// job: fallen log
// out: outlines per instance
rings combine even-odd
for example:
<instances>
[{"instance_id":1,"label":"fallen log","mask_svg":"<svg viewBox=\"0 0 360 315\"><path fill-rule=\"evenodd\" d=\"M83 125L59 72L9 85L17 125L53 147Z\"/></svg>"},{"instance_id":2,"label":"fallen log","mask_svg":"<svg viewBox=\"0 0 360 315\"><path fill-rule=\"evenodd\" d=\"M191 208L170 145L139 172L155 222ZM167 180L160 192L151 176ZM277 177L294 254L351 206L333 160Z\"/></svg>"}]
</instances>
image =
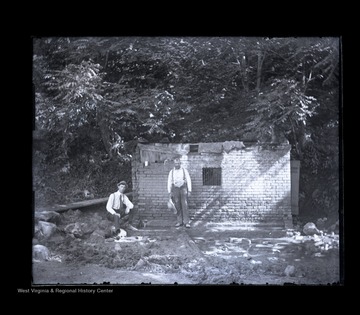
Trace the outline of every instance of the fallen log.
<instances>
[{"instance_id":1,"label":"fallen log","mask_svg":"<svg viewBox=\"0 0 360 315\"><path fill-rule=\"evenodd\" d=\"M56 204L52 206L42 207L36 208L35 206L35 211L40 211L38 212L47 211L64 212L73 209L79 209L93 206L103 204L105 205L108 199L108 197L103 198L95 199L94 199L75 202L63 205ZM132 192L130 192L125 194L129 197L133 196L132 195Z\"/></svg>"}]
</instances>

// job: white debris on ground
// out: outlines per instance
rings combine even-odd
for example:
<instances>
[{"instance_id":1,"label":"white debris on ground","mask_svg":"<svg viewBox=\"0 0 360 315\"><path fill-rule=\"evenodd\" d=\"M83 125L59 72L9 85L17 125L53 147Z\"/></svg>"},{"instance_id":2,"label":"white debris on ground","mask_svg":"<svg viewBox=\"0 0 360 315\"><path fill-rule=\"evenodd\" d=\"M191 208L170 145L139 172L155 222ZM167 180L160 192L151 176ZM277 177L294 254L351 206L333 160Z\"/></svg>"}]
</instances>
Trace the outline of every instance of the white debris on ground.
<instances>
[{"instance_id":1,"label":"white debris on ground","mask_svg":"<svg viewBox=\"0 0 360 315\"><path fill-rule=\"evenodd\" d=\"M288 278L299 283L333 283L339 281L339 235L333 231L319 228L310 221L301 228L282 231L268 231L249 228L244 229L234 224L227 225L214 223L201 226L194 225L192 229L177 229L170 227L157 231L150 228L125 232L117 239L108 235L112 224L105 216L95 212L82 212L78 210L70 210L60 215L39 213L35 222L35 237L33 243L33 262L54 261L65 264L87 265L94 264L111 269L134 271L141 273L166 274L178 274L187 278L193 283L210 284L256 282L286 282Z\"/></svg>"}]
</instances>

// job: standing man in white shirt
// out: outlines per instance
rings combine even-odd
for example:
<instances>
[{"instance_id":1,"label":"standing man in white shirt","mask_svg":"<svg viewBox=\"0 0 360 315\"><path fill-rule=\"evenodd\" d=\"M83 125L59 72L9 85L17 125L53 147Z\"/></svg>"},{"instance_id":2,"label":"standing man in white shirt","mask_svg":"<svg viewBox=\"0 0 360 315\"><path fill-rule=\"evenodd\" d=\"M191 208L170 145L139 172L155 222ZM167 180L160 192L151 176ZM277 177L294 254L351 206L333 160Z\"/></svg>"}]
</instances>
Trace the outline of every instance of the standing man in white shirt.
<instances>
[{"instance_id":1,"label":"standing man in white shirt","mask_svg":"<svg viewBox=\"0 0 360 315\"><path fill-rule=\"evenodd\" d=\"M189 173L185 168L181 167L181 162L179 158L175 158L174 161L174 168L169 172L168 179L167 187L170 199L172 199L175 205L177 212L177 222L175 226L178 227L183 225L188 228L190 228L190 220L188 210L188 197L190 197L192 189L192 185L191 180Z\"/></svg>"},{"instance_id":2,"label":"standing man in white shirt","mask_svg":"<svg viewBox=\"0 0 360 315\"><path fill-rule=\"evenodd\" d=\"M125 181L121 181L117 184L118 190L110 195L107 202L106 209L110 215L110 219L112 219L114 223L115 227L115 233L118 234L120 233L120 228L124 229L128 228L132 230L138 230L130 224L131 220L132 220L131 209L133 209L134 205L124 193L127 187L127 183Z\"/></svg>"}]
</instances>

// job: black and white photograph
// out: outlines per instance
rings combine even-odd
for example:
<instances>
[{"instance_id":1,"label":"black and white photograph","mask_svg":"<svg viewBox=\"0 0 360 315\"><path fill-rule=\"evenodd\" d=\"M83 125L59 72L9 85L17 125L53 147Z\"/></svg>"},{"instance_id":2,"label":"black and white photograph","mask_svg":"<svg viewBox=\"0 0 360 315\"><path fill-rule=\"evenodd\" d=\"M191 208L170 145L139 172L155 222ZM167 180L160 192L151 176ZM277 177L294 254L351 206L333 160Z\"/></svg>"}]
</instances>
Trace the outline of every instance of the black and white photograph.
<instances>
[{"instance_id":1,"label":"black and white photograph","mask_svg":"<svg viewBox=\"0 0 360 315\"><path fill-rule=\"evenodd\" d=\"M342 263L343 256L342 139L342 37L191 36L52 36L32 38L33 129L32 134L32 194L33 202L31 275L33 287L57 286L59 293L69 286L122 286L127 285L176 286L220 286L227 285L260 286L342 286L344 278Z\"/></svg>"}]
</instances>

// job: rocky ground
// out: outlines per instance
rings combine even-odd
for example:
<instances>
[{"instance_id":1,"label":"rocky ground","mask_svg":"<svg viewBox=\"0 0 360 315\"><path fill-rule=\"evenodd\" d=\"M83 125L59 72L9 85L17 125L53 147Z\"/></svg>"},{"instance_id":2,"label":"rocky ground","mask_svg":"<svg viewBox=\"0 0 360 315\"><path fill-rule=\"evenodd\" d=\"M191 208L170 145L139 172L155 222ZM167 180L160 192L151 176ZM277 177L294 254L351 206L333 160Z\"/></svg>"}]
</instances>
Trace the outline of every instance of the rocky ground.
<instances>
[{"instance_id":1,"label":"rocky ground","mask_svg":"<svg viewBox=\"0 0 360 315\"><path fill-rule=\"evenodd\" d=\"M334 226L321 229L314 224L301 225L292 230L284 230L272 228L261 229L250 226L239 225L235 223L210 223L192 222L192 228L165 226L147 226L136 231L128 231L127 236L119 240L110 239L108 232L111 226L102 208L83 211L71 210L62 213L42 212L35 215L35 237L33 241L33 260L32 269L33 285L73 285L84 284L137 285L142 284L165 285L222 285L233 284L256 285L282 285L286 284L307 285L341 285L339 238L338 230Z\"/></svg>"}]
</instances>

